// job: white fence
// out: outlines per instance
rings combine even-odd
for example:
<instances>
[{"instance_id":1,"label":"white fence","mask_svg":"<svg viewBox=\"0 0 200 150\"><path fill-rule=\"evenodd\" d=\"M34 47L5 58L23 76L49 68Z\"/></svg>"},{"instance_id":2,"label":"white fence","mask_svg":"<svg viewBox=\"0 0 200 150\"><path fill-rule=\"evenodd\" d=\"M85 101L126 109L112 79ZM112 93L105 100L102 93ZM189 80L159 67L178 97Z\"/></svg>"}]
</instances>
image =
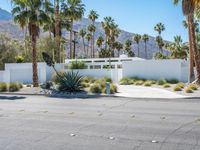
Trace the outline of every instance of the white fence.
<instances>
[{"instance_id":1,"label":"white fence","mask_svg":"<svg viewBox=\"0 0 200 150\"><path fill-rule=\"evenodd\" d=\"M176 79L183 82L188 82L188 62L183 60L152 60L132 59L126 60L120 59L116 60L116 59L111 60L112 69L108 69L104 68L110 64L107 58L103 63L102 59L93 59L96 61L86 60L85 61L88 67L87 69L77 70L81 75L86 76L93 76L97 78L108 77L112 78L113 82L117 82L124 77L136 77L148 79L153 79L158 80L163 78L166 79ZM19 82L27 84L32 82L32 63L24 63L22 64L5 64L5 71L0 71L0 82ZM42 83L51 80L53 73L54 75L54 70L46 65L45 63L38 63L38 74L39 82ZM69 71L67 68L67 64L56 64L56 69L60 71L62 70Z\"/></svg>"},{"instance_id":2,"label":"white fence","mask_svg":"<svg viewBox=\"0 0 200 150\"><path fill-rule=\"evenodd\" d=\"M124 62L122 63L123 71L123 77L138 77L148 79L152 79L156 80L161 79L176 79L183 82L187 82L188 80L188 62L183 60L140 60L142 61L138 61Z\"/></svg>"}]
</instances>

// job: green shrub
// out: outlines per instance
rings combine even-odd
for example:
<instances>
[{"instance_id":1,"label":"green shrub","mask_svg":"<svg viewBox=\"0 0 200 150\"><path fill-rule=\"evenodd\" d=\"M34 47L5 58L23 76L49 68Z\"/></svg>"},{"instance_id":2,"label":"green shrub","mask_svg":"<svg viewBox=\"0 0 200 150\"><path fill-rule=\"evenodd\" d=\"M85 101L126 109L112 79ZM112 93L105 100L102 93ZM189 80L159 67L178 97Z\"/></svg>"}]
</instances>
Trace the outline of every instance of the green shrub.
<instances>
[{"instance_id":1,"label":"green shrub","mask_svg":"<svg viewBox=\"0 0 200 150\"><path fill-rule=\"evenodd\" d=\"M189 88L193 90L198 90L198 86L197 85L192 83L193 84L189 84L188 87Z\"/></svg>"},{"instance_id":2,"label":"green shrub","mask_svg":"<svg viewBox=\"0 0 200 150\"><path fill-rule=\"evenodd\" d=\"M151 84L156 84L156 81L154 80L150 80L151 82Z\"/></svg>"},{"instance_id":3,"label":"green shrub","mask_svg":"<svg viewBox=\"0 0 200 150\"><path fill-rule=\"evenodd\" d=\"M95 83L94 84L90 86L90 92L93 93L100 93L98 94L102 93L102 88L99 84Z\"/></svg>"},{"instance_id":4,"label":"green shrub","mask_svg":"<svg viewBox=\"0 0 200 150\"><path fill-rule=\"evenodd\" d=\"M162 86L165 88L170 88L172 86L168 83L166 83Z\"/></svg>"},{"instance_id":5,"label":"green shrub","mask_svg":"<svg viewBox=\"0 0 200 150\"><path fill-rule=\"evenodd\" d=\"M117 86L113 84L111 84L110 87L110 93L112 94L117 93ZM102 90L102 93L106 93L107 91L106 92L106 88L105 86Z\"/></svg>"},{"instance_id":6,"label":"green shrub","mask_svg":"<svg viewBox=\"0 0 200 150\"><path fill-rule=\"evenodd\" d=\"M87 76L88 77L84 77L82 80L82 82L89 83L93 83L97 80L93 77Z\"/></svg>"},{"instance_id":7,"label":"green shrub","mask_svg":"<svg viewBox=\"0 0 200 150\"><path fill-rule=\"evenodd\" d=\"M189 87L184 91L187 93L193 93L193 90Z\"/></svg>"},{"instance_id":8,"label":"green shrub","mask_svg":"<svg viewBox=\"0 0 200 150\"><path fill-rule=\"evenodd\" d=\"M84 63L86 62L78 61L73 61L68 65L68 69L86 69L87 67L88 66Z\"/></svg>"},{"instance_id":9,"label":"green shrub","mask_svg":"<svg viewBox=\"0 0 200 150\"><path fill-rule=\"evenodd\" d=\"M177 84L179 81L176 79L170 79L172 80L167 80L168 83L173 84Z\"/></svg>"},{"instance_id":10,"label":"green shrub","mask_svg":"<svg viewBox=\"0 0 200 150\"><path fill-rule=\"evenodd\" d=\"M185 86L186 85L182 82L181 82L176 85L183 89Z\"/></svg>"},{"instance_id":11,"label":"green shrub","mask_svg":"<svg viewBox=\"0 0 200 150\"><path fill-rule=\"evenodd\" d=\"M111 91L111 94L117 93L118 89L117 91L117 86L113 84L112 83L110 87Z\"/></svg>"},{"instance_id":12,"label":"green shrub","mask_svg":"<svg viewBox=\"0 0 200 150\"><path fill-rule=\"evenodd\" d=\"M133 80L129 78L125 77L121 79L120 82L121 85L129 85L133 84Z\"/></svg>"},{"instance_id":13,"label":"green shrub","mask_svg":"<svg viewBox=\"0 0 200 150\"><path fill-rule=\"evenodd\" d=\"M150 87L151 85L152 87L152 82L150 81L146 81L144 84L144 86Z\"/></svg>"},{"instance_id":14,"label":"green shrub","mask_svg":"<svg viewBox=\"0 0 200 150\"><path fill-rule=\"evenodd\" d=\"M25 59L24 58L23 56L16 56L15 59L16 59L16 63L23 63Z\"/></svg>"},{"instance_id":15,"label":"green shrub","mask_svg":"<svg viewBox=\"0 0 200 150\"><path fill-rule=\"evenodd\" d=\"M145 83L143 82L145 81L139 80L135 82L135 85L143 85Z\"/></svg>"},{"instance_id":16,"label":"green shrub","mask_svg":"<svg viewBox=\"0 0 200 150\"><path fill-rule=\"evenodd\" d=\"M131 77L130 79L134 81L135 82L139 80L142 80L138 77Z\"/></svg>"},{"instance_id":17,"label":"green shrub","mask_svg":"<svg viewBox=\"0 0 200 150\"><path fill-rule=\"evenodd\" d=\"M71 72L63 73L65 74L61 75L61 78L58 78L58 89L63 92L77 92L81 91L81 87L82 89L81 84L82 76L81 76L77 73L79 72L75 73L72 71Z\"/></svg>"},{"instance_id":18,"label":"green shrub","mask_svg":"<svg viewBox=\"0 0 200 150\"><path fill-rule=\"evenodd\" d=\"M7 90L7 84L5 83L0 83L0 92L6 92Z\"/></svg>"},{"instance_id":19,"label":"green shrub","mask_svg":"<svg viewBox=\"0 0 200 150\"><path fill-rule=\"evenodd\" d=\"M57 74L58 73L54 73L51 78L51 81L57 84L59 82L59 78ZM64 75L64 71L62 71L58 72L59 75L62 76Z\"/></svg>"},{"instance_id":20,"label":"green shrub","mask_svg":"<svg viewBox=\"0 0 200 150\"><path fill-rule=\"evenodd\" d=\"M156 54L155 52L154 59L158 60L161 59L167 59L167 56L164 54L160 52L157 52Z\"/></svg>"},{"instance_id":21,"label":"green shrub","mask_svg":"<svg viewBox=\"0 0 200 150\"><path fill-rule=\"evenodd\" d=\"M175 91L182 91L182 87L181 87L177 85L172 89Z\"/></svg>"},{"instance_id":22,"label":"green shrub","mask_svg":"<svg viewBox=\"0 0 200 150\"><path fill-rule=\"evenodd\" d=\"M105 77L101 79L101 81L104 80L106 82L112 83L113 82L111 78Z\"/></svg>"},{"instance_id":23,"label":"green shrub","mask_svg":"<svg viewBox=\"0 0 200 150\"><path fill-rule=\"evenodd\" d=\"M84 89L85 88L90 87L90 84L85 82L82 82L81 85Z\"/></svg>"},{"instance_id":24,"label":"green shrub","mask_svg":"<svg viewBox=\"0 0 200 150\"><path fill-rule=\"evenodd\" d=\"M18 82L17 83L20 89L23 88L23 84L22 84Z\"/></svg>"},{"instance_id":25,"label":"green shrub","mask_svg":"<svg viewBox=\"0 0 200 150\"><path fill-rule=\"evenodd\" d=\"M15 92L20 90L20 88L18 84L19 83L10 83L8 86L8 91L11 92Z\"/></svg>"},{"instance_id":26,"label":"green shrub","mask_svg":"<svg viewBox=\"0 0 200 150\"><path fill-rule=\"evenodd\" d=\"M26 87L32 87L32 85L31 84L27 84Z\"/></svg>"},{"instance_id":27,"label":"green shrub","mask_svg":"<svg viewBox=\"0 0 200 150\"><path fill-rule=\"evenodd\" d=\"M167 81L163 79L157 81L157 85L163 85L167 83Z\"/></svg>"}]
</instances>

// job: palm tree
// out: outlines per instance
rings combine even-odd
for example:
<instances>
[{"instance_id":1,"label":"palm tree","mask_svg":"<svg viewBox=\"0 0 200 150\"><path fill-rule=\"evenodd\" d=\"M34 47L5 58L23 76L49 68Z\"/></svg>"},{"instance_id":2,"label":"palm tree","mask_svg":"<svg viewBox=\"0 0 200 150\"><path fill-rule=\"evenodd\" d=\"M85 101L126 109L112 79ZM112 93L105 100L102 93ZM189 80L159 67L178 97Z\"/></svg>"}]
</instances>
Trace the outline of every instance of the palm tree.
<instances>
[{"instance_id":1,"label":"palm tree","mask_svg":"<svg viewBox=\"0 0 200 150\"><path fill-rule=\"evenodd\" d=\"M140 36L142 35L137 34L133 37L133 40L137 43L138 47L138 58L140 53L139 44L142 37Z\"/></svg>"},{"instance_id":2,"label":"palm tree","mask_svg":"<svg viewBox=\"0 0 200 150\"><path fill-rule=\"evenodd\" d=\"M92 24L91 23L88 27L88 31L90 32L92 36L91 43L91 58L95 57L94 56L93 51L93 39L94 35L93 37L95 30L96 32L96 27Z\"/></svg>"},{"instance_id":3,"label":"palm tree","mask_svg":"<svg viewBox=\"0 0 200 150\"><path fill-rule=\"evenodd\" d=\"M92 21L92 25L95 26L95 22L97 18L98 19L99 16L96 11L92 10L91 10L88 16L88 18ZM96 27L94 32L92 32L92 57L94 57L94 53L95 41L95 35L94 34L96 30Z\"/></svg>"},{"instance_id":4,"label":"palm tree","mask_svg":"<svg viewBox=\"0 0 200 150\"><path fill-rule=\"evenodd\" d=\"M187 59L188 55L187 53L188 51L188 47L186 43L183 43L181 36L175 36L174 38L174 42L169 44L166 46L165 45L166 49L167 49L171 52L170 57L170 58L175 59Z\"/></svg>"},{"instance_id":5,"label":"palm tree","mask_svg":"<svg viewBox=\"0 0 200 150\"><path fill-rule=\"evenodd\" d=\"M199 32L199 25L198 20L196 20L194 21L195 31L196 33ZM184 21L182 22L185 29L188 29L188 22L186 20L182 20ZM199 17L200 19L200 16Z\"/></svg>"},{"instance_id":6,"label":"palm tree","mask_svg":"<svg viewBox=\"0 0 200 150\"><path fill-rule=\"evenodd\" d=\"M109 40L108 44L109 42L109 46L111 49L111 55L113 58L115 54L114 53L116 39L119 37L120 31L117 24L113 23L110 25L110 33Z\"/></svg>"},{"instance_id":7,"label":"palm tree","mask_svg":"<svg viewBox=\"0 0 200 150\"><path fill-rule=\"evenodd\" d=\"M159 49L159 53L163 53L163 49L164 45L165 45L163 40L161 36L157 36L156 38L156 42Z\"/></svg>"},{"instance_id":8,"label":"palm tree","mask_svg":"<svg viewBox=\"0 0 200 150\"><path fill-rule=\"evenodd\" d=\"M133 51L131 50L132 48L132 41L130 40L126 40L124 44L124 48L128 55L128 57L134 57L135 55Z\"/></svg>"},{"instance_id":9,"label":"palm tree","mask_svg":"<svg viewBox=\"0 0 200 150\"><path fill-rule=\"evenodd\" d=\"M103 22L101 22L102 24L103 30L104 28L105 36L105 50L107 50L108 42L109 42L110 32L110 28L111 24L115 23L114 22L114 18L113 20L111 17L105 17Z\"/></svg>"},{"instance_id":10,"label":"palm tree","mask_svg":"<svg viewBox=\"0 0 200 150\"><path fill-rule=\"evenodd\" d=\"M102 49L103 41L104 43L104 38L101 36L99 36L96 41L96 46L97 44L98 48Z\"/></svg>"},{"instance_id":11,"label":"palm tree","mask_svg":"<svg viewBox=\"0 0 200 150\"><path fill-rule=\"evenodd\" d=\"M72 59L74 55L73 53L72 46L72 41L73 31L73 27L74 21L79 20L83 17L85 10L85 5L81 3L83 2L80 0L67 0L67 3L62 3L62 5L61 6L63 15L70 21L70 58Z\"/></svg>"},{"instance_id":12,"label":"palm tree","mask_svg":"<svg viewBox=\"0 0 200 150\"><path fill-rule=\"evenodd\" d=\"M120 52L123 48L123 44L120 42L116 42L115 46L116 44L116 48L118 52L118 57L120 57Z\"/></svg>"},{"instance_id":13,"label":"palm tree","mask_svg":"<svg viewBox=\"0 0 200 150\"><path fill-rule=\"evenodd\" d=\"M159 36L161 36L161 34L165 29L165 28L164 24L160 23L158 23L154 28L155 31L158 32Z\"/></svg>"},{"instance_id":14,"label":"palm tree","mask_svg":"<svg viewBox=\"0 0 200 150\"><path fill-rule=\"evenodd\" d=\"M87 42L88 42L87 47L87 58L89 53L89 48L90 42L92 38L92 36L89 32L86 36Z\"/></svg>"},{"instance_id":15,"label":"palm tree","mask_svg":"<svg viewBox=\"0 0 200 150\"><path fill-rule=\"evenodd\" d=\"M85 43L85 37L87 33L84 29L80 29L79 32L79 36L81 36L83 44L84 50L85 55L86 54Z\"/></svg>"},{"instance_id":16,"label":"palm tree","mask_svg":"<svg viewBox=\"0 0 200 150\"><path fill-rule=\"evenodd\" d=\"M195 34L194 16L195 9L197 4L199 0L174 0L174 4L177 5L180 1L182 2L183 14L186 16L188 25L189 43L190 61L190 75L189 82L193 82L194 80L194 67L193 62L195 62L196 69L197 75L196 83L200 85L200 55L197 49Z\"/></svg>"},{"instance_id":17,"label":"palm tree","mask_svg":"<svg viewBox=\"0 0 200 150\"><path fill-rule=\"evenodd\" d=\"M144 40L145 46L145 57L147 60L148 55L147 57L147 43L149 40L149 36L146 34L145 33L142 37L143 42Z\"/></svg>"},{"instance_id":18,"label":"palm tree","mask_svg":"<svg viewBox=\"0 0 200 150\"><path fill-rule=\"evenodd\" d=\"M37 53L36 48L37 38L39 35L39 27L43 25L45 22L49 22L49 16L45 13L45 9L43 8L47 7L47 3L40 0L35 0L34 3L33 3L28 0L12 0L13 7L12 12L12 13L14 17L14 22L19 24L21 28L24 28L28 24L29 34L31 36L32 46L32 61L33 77L32 75L33 81L33 86L36 87L38 86L38 81L37 62Z\"/></svg>"},{"instance_id":19,"label":"palm tree","mask_svg":"<svg viewBox=\"0 0 200 150\"><path fill-rule=\"evenodd\" d=\"M59 2L61 1L57 0L54 0L54 15L55 25L54 23L55 27L55 34L56 50L56 55L58 62L61 62L60 57L60 46L61 30L61 26L60 11L60 4Z\"/></svg>"}]
</instances>

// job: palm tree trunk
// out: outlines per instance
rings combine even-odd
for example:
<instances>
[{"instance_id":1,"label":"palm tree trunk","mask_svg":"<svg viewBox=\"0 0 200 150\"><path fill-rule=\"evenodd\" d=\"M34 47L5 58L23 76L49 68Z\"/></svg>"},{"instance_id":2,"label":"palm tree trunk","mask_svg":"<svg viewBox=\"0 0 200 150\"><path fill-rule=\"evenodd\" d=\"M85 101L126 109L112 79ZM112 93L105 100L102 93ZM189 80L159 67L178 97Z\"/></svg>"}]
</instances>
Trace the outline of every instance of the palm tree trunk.
<instances>
[{"instance_id":1,"label":"palm tree trunk","mask_svg":"<svg viewBox=\"0 0 200 150\"><path fill-rule=\"evenodd\" d=\"M191 45L190 43L192 50L192 55L193 53L192 57L194 60L195 61L191 60L190 63L191 63L195 62L196 72L197 74L195 83L196 82L199 86L200 84L200 55L197 49L195 36L195 32L194 19L193 14L189 14L191 15L188 15L188 23L189 31L190 35L189 35L191 39Z\"/></svg>"},{"instance_id":2,"label":"palm tree trunk","mask_svg":"<svg viewBox=\"0 0 200 150\"><path fill-rule=\"evenodd\" d=\"M95 41L94 40L95 36L94 38L94 33L93 31L92 44L92 58L94 58L94 47Z\"/></svg>"},{"instance_id":3,"label":"palm tree trunk","mask_svg":"<svg viewBox=\"0 0 200 150\"><path fill-rule=\"evenodd\" d=\"M145 41L145 57L147 60L147 43Z\"/></svg>"},{"instance_id":4,"label":"palm tree trunk","mask_svg":"<svg viewBox=\"0 0 200 150\"><path fill-rule=\"evenodd\" d=\"M139 51L139 43L138 46L138 58L140 56Z\"/></svg>"},{"instance_id":5,"label":"palm tree trunk","mask_svg":"<svg viewBox=\"0 0 200 150\"><path fill-rule=\"evenodd\" d=\"M82 37L84 50L84 56L86 53L85 45L85 41L84 37Z\"/></svg>"},{"instance_id":6,"label":"palm tree trunk","mask_svg":"<svg viewBox=\"0 0 200 150\"><path fill-rule=\"evenodd\" d=\"M73 57L72 43L72 38L73 34L72 36L73 32L72 34L73 30L73 19L71 19L70 32L70 59L74 58Z\"/></svg>"},{"instance_id":7,"label":"palm tree trunk","mask_svg":"<svg viewBox=\"0 0 200 150\"><path fill-rule=\"evenodd\" d=\"M93 58L93 39L91 39L91 52L90 57Z\"/></svg>"},{"instance_id":8,"label":"palm tree trunk","mask_svg":"<svg viewBox=\"0 0 200 150\"><path fill-rule=\"evenodd\" d=\"M91 41L88 41L87 48L87 59L89 56L89 42Z\"/></svg>"},{"instance_id":9,"label":"palm tree trunk","mask_svg":"<svg viewBox=\"0 0 200 150\"><path fill-rule=\"evenodd\" d=\"M193 18L194 17L189 15L187 18L188 20L188 25L189 41L189 58L190 62L189 71L189 83L192 83L194 80L195 79L194 74L194 53L193 55L195 46L194 44L196 43L194 43L195 41L195 33L191 30L193 30L194 23Z\"/></svg>"},{"instance_id":10,"label":"palm tree trunk","mask_svg":"<svg viewBox=\"0 0 200 150\"><path fill-rule=\"evenodd\" d=\"M118 50L118 57L120 57L120 50Z\"/></svg>"},{"instance_id":11,"label":"palm tree trunk","mask_svg":"<svg viewBox=\"0 0 200 150\"><path fill-rule=\"evenodd\" d=\"M107 46L108 42L107 44L108 38L107 34L105 37L105 50L107 50Z\"/></svg>"},{"instance_id":12,"label":"palm tree trunk","mask_svg":"<svg viewBox=\"0 0 200 150\"><path fill-rule=\"evenodd\" d=\"M60 62L60 58L59 60L60 56L60 23L59 8L59 0L55 0L54 3L54 8L55 22L55 34L56 48L56 61L59 62Z\"/></svg>"},{"instance_id":13,"label":"palm tree trunk","mask_svg":"<svg viewBox=\"0 0 200 150\"><path fill-rule=\"evenodd\" d=\"M38 87L38 79L37 64L37 57L36 46L37 38L36 40L37 36L36 38L37 33L36 35L37 30L37 26L34 24L31 25L31 30L32 46L32 65L33 77L32 75L33 83L33 87Z\"/></svg>"}]
</instances>

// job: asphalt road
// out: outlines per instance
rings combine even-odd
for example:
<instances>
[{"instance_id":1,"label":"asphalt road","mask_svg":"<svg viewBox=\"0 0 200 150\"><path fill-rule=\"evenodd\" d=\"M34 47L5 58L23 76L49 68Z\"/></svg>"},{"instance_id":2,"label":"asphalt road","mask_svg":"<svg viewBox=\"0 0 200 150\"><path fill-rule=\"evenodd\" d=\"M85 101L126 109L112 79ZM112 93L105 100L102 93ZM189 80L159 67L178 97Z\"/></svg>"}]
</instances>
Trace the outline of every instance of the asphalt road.
<instances>
[{"instance_id":1,"label":"asphalt road","mask_svg":"<svg viewBox=\"0 0 200 150\"><path fill-rule=\"evenodd\" d=\"M101 97L86 99L66 99L50 98L35 96L0 96L0 150L200 150L200 100L196 99L185 100L177 99L170 100L158 99L137 99L115 98L99 98Z\"/></svg>"}]
</instances>

